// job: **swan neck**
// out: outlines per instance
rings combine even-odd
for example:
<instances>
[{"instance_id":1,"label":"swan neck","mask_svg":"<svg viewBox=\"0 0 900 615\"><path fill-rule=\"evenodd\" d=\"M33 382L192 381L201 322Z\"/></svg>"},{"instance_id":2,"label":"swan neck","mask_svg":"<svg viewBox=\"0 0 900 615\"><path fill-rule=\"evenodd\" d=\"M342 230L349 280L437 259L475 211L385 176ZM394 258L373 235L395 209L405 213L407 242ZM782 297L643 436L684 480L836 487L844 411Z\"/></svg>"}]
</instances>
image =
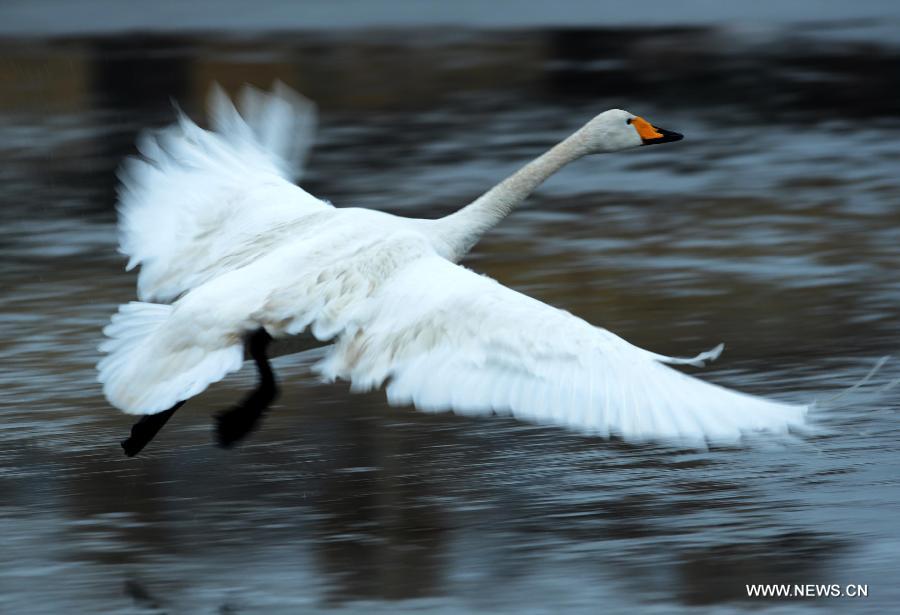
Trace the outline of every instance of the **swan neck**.
<instances>
[{"instance_id":1,"label":"swan neck","mask_svg":"<svg viewBox=\"0 0 900 615\"><path fill-rule=\"evenodd\" d=\"M455 213L436 221L438 228L438 238L445 248L445 256L454 261L461 259L477 242L483 234L496 225L548 178L569 163L589 153L582 131L578 131L517 171L471 203Z\"/></svg>"}]
</instances>

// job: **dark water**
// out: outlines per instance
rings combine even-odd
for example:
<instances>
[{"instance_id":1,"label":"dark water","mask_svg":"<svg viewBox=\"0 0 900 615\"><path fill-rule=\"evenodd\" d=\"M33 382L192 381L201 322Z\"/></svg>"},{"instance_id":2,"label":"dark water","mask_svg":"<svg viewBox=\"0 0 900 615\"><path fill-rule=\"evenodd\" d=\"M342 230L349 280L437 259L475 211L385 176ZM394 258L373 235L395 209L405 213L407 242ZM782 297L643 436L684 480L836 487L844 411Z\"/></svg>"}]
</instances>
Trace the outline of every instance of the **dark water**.
<instances>
[{"instance_id":1,"label":"dark water","mask_svg":"<svg viewBox=\"0 0 900 615\"><path fill-rule=\"evenodd\" d=\"M93 379L101 328L117 304L134 298L134 280L115 251L114 170L140 128L171 120L170 96L195 115L212 80L231 86L280 78L321 103L321 135L304 186L339 205L367 206L418 216L438 216L460 206L601 110L621 106L688 136L684 143L580 161L554 178L475 250L467 264L525 292L571 311L657 352L687 354L726 341L726 352L705 377L747 391L798 401L830 395L858 380L881 354L898 354L900 285L900 107L900 49L887 42L846 42L811 29L772 40L705 28L494 32L439 31L281 34L274 36L151 35L10 41L0 44L0 518L0 611L5 612L437 612L731 612L764 607L780 614L816 610L887 612L900 601L900 453L897 394L815 415L824 433L795 442L700 452L587 438L498 418L477 420L388 408L381 394L350 395L345 386L319 385L306 372L315 355L276 360L284 392L259 431L234 451L212 446L211 415L232 405L255 381L251 367L190 402L140 457L126 460L118 446L131 421L108 407ZM762 582L868 584L868 599L749 600L744 585ZM880 381L900 371L889 363Z\"/></svg>"}]
</instances>

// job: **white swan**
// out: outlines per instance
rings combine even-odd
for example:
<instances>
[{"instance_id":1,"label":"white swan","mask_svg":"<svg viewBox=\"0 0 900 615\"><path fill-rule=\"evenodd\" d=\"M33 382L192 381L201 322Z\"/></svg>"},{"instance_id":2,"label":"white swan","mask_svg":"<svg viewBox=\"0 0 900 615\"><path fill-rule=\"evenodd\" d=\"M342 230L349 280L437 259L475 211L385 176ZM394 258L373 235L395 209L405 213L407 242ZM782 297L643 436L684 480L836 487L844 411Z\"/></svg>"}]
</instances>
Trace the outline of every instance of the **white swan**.
<instances>
[{"instance_id":1,"label":"white swan","mask_svg":"<svg viewBox=\"0 0 900 615\"><path fill-rule=\"evenodd\" d=\"M410 219L367 209L337 208L310 195L290 181L301 158L294 136L300 125L309 126L309 109L298 96L279 86L272 95L247 89L240 114L222 92L216 89L210 101L212 132L201 129L185 117L160 136L140 140L142 158L129 161L122 175L120 210L121 250L130 257L128 268L141 264L137 301L122 306L106 328L98 376L109 402L129 414L157 414L191 397L242 366L245 339L261 327L275 339L308 332L331 349L315 369L324 379L348 379L356 392L386 384L388 401L430 411L452 410L464 414L508 413L521 419L602 435L616 434L630 440L733 441L748 431L784 432L803 424L808 407L771 401L710 384L671 369L666 364L700 365L718 356L722 346L686 360L648 352L565 311L548 306L456 264L481 237L554 172L582 156L681 139L624 110L608 110L458 212L438 220Z\"/></svg>"}]
</instances>

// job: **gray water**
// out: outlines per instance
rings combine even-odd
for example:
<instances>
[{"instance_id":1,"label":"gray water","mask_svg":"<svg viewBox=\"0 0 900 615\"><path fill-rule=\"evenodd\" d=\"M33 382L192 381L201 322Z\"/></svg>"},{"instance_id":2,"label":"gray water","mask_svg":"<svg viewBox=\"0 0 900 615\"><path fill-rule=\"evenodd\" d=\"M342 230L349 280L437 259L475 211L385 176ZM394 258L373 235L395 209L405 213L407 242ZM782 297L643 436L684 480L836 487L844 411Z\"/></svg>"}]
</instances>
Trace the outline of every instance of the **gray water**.
<instances>
[{"instance_id":1,"label":"gray water","mask_svg":"<svg viewBox=\"0 0 900 615\"><path fill-rule=\"evenodd\" d=\"M378 208L411 216L438 216L459 207L603 109L621 106L688 136L682 143L580 161L560 173L477 247L466 265L656 351L687 355L726 341L726 352L702 377L731 387L795 402L827 397L858 381L882 354L899 354L900 114L896 101L900 51L888 43L833 41L825 30L761 41L700 27L620 30L301 32L263 36L159 33L0 42L0 507L0 612L17 613L475 612L520 613L804 611L886 612L900 603L900 453L897 392L814 414L820 433L780 442L698 451L589 438L500 418L472 419L387 407L382 393L351 395L345 385L321 385L307 373L315 352L275 360L283 391L259 430L233 451L213 445L211 416L235 403L256 381L251 366L189 402L138 458L126 459L118 446L132 420L108 407L94 378L100 330L119 303L133 299L135 279L116 252L114 170L141 128L171 121L170 96L199 118L207 85L284 80L320 103L323 124L304 187L336 204ZM866 583L869 598L763 600L746 597L745 583ZM879 384L900 373L896 361L875 378Z\"/></svg>"}]
</instances>

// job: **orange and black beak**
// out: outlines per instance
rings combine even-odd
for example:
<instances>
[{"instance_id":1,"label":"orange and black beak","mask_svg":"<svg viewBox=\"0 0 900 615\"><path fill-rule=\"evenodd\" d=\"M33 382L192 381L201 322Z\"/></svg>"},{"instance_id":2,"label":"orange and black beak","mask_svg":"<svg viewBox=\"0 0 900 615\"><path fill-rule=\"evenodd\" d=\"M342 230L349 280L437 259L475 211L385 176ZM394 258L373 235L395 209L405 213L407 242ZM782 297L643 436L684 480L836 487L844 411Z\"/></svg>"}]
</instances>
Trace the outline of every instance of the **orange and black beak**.
<instances>
[{"instance_id":1,"label":"orange and black beak","mask_svg":"<svg viewBox=\"0 0 900 615\"><path fill-rule=\"evenodd\" d=\"M641 117L635 117L630 120L630 123L637 131L642 140L642 145L650 145L678 141L683 139L683 135L679 133L656 127L652 125Z\"/></svg>"}]
</instances>

